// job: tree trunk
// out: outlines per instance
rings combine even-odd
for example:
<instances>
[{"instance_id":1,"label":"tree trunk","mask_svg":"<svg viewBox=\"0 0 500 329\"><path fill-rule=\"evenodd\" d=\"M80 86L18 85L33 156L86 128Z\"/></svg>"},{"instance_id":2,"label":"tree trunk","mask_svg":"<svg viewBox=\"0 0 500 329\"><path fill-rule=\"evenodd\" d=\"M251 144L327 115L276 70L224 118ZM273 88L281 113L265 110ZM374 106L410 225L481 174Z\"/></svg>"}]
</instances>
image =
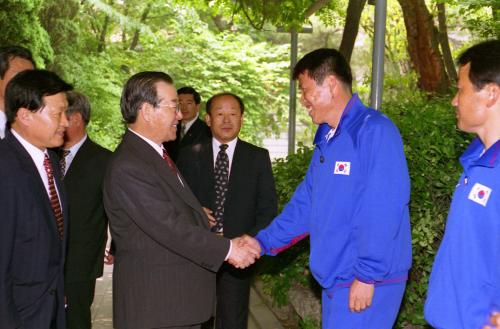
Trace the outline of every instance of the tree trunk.
<instances>
[{"instance_id":1,"label":"tree trunk","mask_svg":"<svg viewBox=\"0 0 500 329\"><path fill-rule=\"evenodd\" d=\"M447 72L450 80L456 82L458 78L451 51L449 43L447 27L446 20L446 11L444 2L438 2L437 5L438 12L439 34L439 41L441 48L442 53Z\"/></svg>"},{"instance_id":2,"label":"tree trunk","mask_svg":"<svg viewBox=\"0 0 500 329\"><path fill-rule=\"evenodd\" d=\"M348 5L344 28L342 39L339 50L344 56L349 63L351 58L356 38L358 33L361 15L367 0L350 0Z\"/></svg>"},{"instance_id":3,"label":"tree trunk","mask_svg":"<svg viewBox=\"0 0 500 329\"><path fill-rule=\"evenodd\" d=\"M99 37L97 51L98 53L102 52L105 48L106 37L109 24L110 24L110 17L107 15L106 14L103 26Z\"/></svg>"},{"instance_id":4,"label":"tree trunk","mask_svg":"<svg viewBox=\"0 0 500 329\"><path fill-rule=\"evenodd\" d=\"M131 50L135 50L136 46L137 47L139 39L139 35L140 31L139 28L137 28L134 33L134 35L129 49ZM143 24L146 20L148 15L151 8L151 3L148 3L141 16L140 23L141 24Z\"/></svg>"},{"instance_id":5,"label":"tree trunk","mask_svg":"<svg viewBox=\"0 0 500 329\"><path fill-rule=\"evenodd\" d=\"M432 20L431 14L425 4L425 0L398 0L402 9L407 33L408 47L408 51L413 65L419 77L418 82L419 88L430 93L444 93L449 90L450 84L438 45L437 31Z\"/></svg>"},{"instance_id":6,"label":"tree trunk","mask_svg":"<svg viewBox=\"0 0 500 329\"><path fill-rule=\"evenodd\" d=\"M331 0L318 0L309 6L305 13L305 17L306 19L325 6L331 2Z\"/></svg>"}]
</instances>

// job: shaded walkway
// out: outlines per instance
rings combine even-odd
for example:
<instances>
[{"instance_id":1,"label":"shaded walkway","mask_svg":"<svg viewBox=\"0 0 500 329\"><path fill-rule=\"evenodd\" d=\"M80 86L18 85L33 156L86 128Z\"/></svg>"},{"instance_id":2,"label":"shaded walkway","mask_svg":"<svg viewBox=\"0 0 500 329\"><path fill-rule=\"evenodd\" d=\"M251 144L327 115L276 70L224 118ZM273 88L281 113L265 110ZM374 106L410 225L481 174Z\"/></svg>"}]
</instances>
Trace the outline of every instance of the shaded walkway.
<instances>
[{"instance_id":1,"label":"shaded walkway","mask_svg":"<svg viewBox=\"0 0 500 329\"><path fill-rule=\"evenodd\" d=\"M112 273L113 267L105 265L103 277L97 280L95 297L92 309L93 329L112 329ZM260 298L252 287L250 298L250 307L248 329L283 329L280 323Z\"/></svg>"}]
</instances>

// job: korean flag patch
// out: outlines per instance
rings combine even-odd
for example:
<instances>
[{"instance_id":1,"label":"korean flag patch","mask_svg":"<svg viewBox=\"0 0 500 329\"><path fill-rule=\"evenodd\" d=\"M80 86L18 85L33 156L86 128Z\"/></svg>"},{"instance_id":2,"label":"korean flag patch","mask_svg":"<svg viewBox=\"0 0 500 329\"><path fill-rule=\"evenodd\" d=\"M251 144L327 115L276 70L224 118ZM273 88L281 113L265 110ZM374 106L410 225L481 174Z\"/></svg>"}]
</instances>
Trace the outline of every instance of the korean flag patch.
<instances>
[{"instance_id":1,"label":"korean flag patch","mask_svg":"<svg viewBox=\"0 0 500 329\"><path fill-rule=\"evenodd\" d=\"M351 163L350 162L336 161L334 170L334 174L345 175L350 175L350 167Z\"/></svg>"},{"instance_id":2,"label":"korean flag patch","mask_svg":"<svg viewBox=\"0 0 500 329\"><path fill-rule=\"evenodd\" d=\"M475 183L470 192L468 196L468 199L473 201L483 206L486 206L492 191L491 188L488 187L478 183Z\"/></svg>"}]
</instances>

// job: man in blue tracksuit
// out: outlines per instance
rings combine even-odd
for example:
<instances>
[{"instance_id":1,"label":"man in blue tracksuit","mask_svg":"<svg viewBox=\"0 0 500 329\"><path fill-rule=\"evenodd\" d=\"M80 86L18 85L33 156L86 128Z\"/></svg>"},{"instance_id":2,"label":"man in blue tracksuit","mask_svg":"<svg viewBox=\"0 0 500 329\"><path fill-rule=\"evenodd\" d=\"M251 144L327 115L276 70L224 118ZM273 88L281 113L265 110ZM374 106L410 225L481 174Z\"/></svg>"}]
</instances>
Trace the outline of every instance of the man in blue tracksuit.
<instances>
[{"instance_id":1,"label":"man in blue tracksuit","mask_svg":"<svg viewBox=\"0 0 500 329\"><path fill-rule=\"evenodd\" d=\"M322 298L323 328L332 329L362 328L385 329L392 328L399 309L411 263L411 239L408 206L410 190L409 178L400 134L392 122L381 113L364 106L356 94L351 91L352 77L349 65L338 51L331 49L319 49L308 54L298 62L294 70L294 78L299 80L302 104L307 110L314 123L319 125L314 141L316 148L306 176L281 214L265 229L259 232L255 241L247 237L247 242L259 246L264 254L275 255L309 235L311 248L310 267L314 276L324 289Z\"/></svg>"},{"instance_id":2,"label":"man in blue tracksuit","mask_svg":"<svg viewBox=\"0 0 500 329\"><path fill-rule=\"evenodd\" d=\"M500 39L481 43L465 51L458 59L459 71L458 91L452 102L456 109L457 125L460 130L476 134L478 138L474 140L461 157L460 161L464 169L453 196L443 239L435 260L430 279L425 309L425 318L433 327L441 329L478 329L487 324L489 316L495 311L500 311Z\"/></svg>"}]
</instances>

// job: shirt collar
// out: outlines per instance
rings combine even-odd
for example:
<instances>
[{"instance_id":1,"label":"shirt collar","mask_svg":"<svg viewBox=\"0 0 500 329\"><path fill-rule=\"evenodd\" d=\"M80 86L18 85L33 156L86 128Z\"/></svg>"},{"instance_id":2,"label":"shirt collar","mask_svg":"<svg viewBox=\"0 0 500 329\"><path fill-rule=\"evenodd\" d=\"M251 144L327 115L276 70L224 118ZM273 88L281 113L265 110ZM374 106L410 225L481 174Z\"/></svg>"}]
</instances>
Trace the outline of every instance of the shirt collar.
<instances>
[{"instance_id":1,"label":"shirt collar","mask_svg":"<svg viewBox=\"0 0 500 329\"><path fill-rule=\"evenodd\" d=\"M5 137L6 125L7 120L6 115L4 111L0 110L0 139Z\"/></svg>"},{"instance_id":2,"label":"shirt collar","mask_svg":"<svg viewBox=\"0 0 500 329\"><path fill-rule=\"evenodd\" d=\"M85 134L80 141L79 141L68 149L64 149L70 151L70 154L75 155L81 147L86 140L87 138L87 134Z\"/></svg>"},{"instance_id":3,"label":"shirt collar","mask_svg":"<svg viewBox=\"0 0 500 329\"><path fill-rule=\"evenodd\" d=\"M46 149L42 150L35 146L30 143L25 139L18 133L14 130L16 129L11 129L11 132L20 143L25 149L31 157L36 165L43 164L46 152Z\"/></svg>"},{"instance_id":4,"label":"shirt collar","mask_svg":"<svg viewBox=\"0 0 500 329\"><path fill-rule=\"evenodd\" d=\"M130 128L127 129L142 139L150 145L159 155L163 157L163 149L164 149L162 145L159 145L147 138Z\"/></svg>"},{"instance_id":5,"label":"shirt collar","mask_svg":"<svg viewBox=\"0 0 500 329\"><path fill-rule=\"evenodd\" d=\"M226 153L233 153L236 146L237 140L237 138L234 139L227 143L228 147L226 151ZM219 151L221 143L215 138L212 138L212 145L214 153L215 155Z\"/></svg>"},{"instance_id":6,"label":"shirt collar","mask_svg":"<svg viewBox=\"0 0 500 329\"><path fill-rule=\"evenodd\" d=\"M327 137L329 133L332 129L336 132L333 133L336 135L340 132L341 128L348 120L349 115L352 109L361 103L361 102L357 93L354 93L349 101L343 111L337 127L332 127L326 123L320 124L315 135L313 144L317 145L332 139Z\"/></svg>"},{"instance_id":7,"label":"shirt collar","mask_svg":"<svg viewBox=\"0 0 500 329\"><path fill-rule=\"evenodd\" d=\"M185 133L187 133L187 132L194 123L198 118L198 115L196 115L193 119L185 123L182 123L180 124L185 126Z\"/></svg>"},{"instance_id":8,"label":"shirt collar","mask_svg":"<svg viewBox=\"0 0 500 329\"><path fill-rule=\"evenodd\" d=\"M479 138L475 138L460 158L460 161L463 167L466 168L472 165L473 166L495 167L499 164L500 160L500 140L499 140L485 151L484 150L484 145Z\"/></svg>"}]
</instances>

